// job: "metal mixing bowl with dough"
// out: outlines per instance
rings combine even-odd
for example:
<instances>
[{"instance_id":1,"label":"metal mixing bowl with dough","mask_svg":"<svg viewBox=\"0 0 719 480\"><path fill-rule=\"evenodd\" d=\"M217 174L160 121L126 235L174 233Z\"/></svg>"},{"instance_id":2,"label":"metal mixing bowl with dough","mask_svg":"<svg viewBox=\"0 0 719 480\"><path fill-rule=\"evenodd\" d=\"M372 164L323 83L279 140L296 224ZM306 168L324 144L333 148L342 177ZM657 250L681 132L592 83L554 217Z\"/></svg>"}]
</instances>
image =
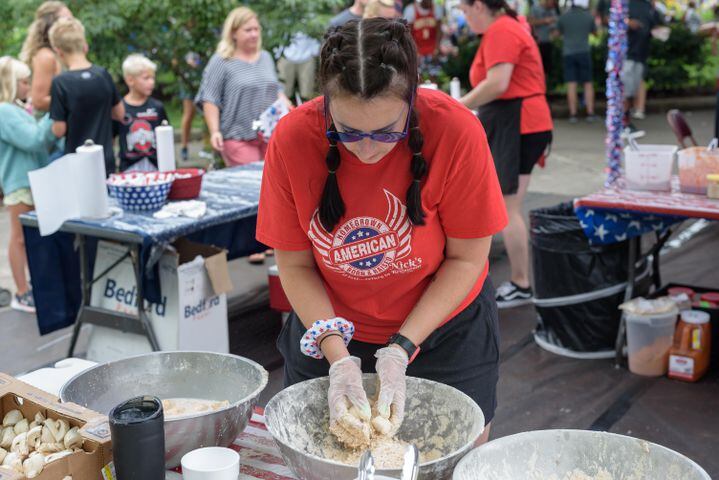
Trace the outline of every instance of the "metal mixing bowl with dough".
<instances>
[{"instance_id":1,"label":"metal mixing bowl with dough","mask_svg":"<svg viewBox=\"0 0 719 480\"><path fill-rule=\"evenodd\" d=\"M407 398L405 419L397 436L400 440L417 445L421 452L437 451L439 458L420 464L419 478L425 480L436 480L449 479L455 466L462 456L470 450L484 429L485 421L480 407L469 397L453 387L423 379L407 377ZM327 453L324 447L328 441L328 416L327 393L330 379L324 377L303 382L283 390L270 400L265 410L266 426L278 445L285 462L301 480L354 480L357 475L357 466L344 464L327 458ZM376 393L376 375L365 374L363 379L365 389L370 397ZM378 470L376 474L397 478L401 475L400 469Z\"/></svg>"},{"instance_id":2,"label":"metal mixing bowl with dough","mask_svg":"<svg viewBox=\"0 0 719 480\"><path fill-rule=\"evenodd\" d=\"M710 480L709 475L696 463L684 456L667 448L640 439L604 432L559 429L525 432L494 440L472 451L460 462L455 471L453 480L569 480L580 479L603 480L641 480L646 479L679 480Z\"/></svg>"}]
</instances>

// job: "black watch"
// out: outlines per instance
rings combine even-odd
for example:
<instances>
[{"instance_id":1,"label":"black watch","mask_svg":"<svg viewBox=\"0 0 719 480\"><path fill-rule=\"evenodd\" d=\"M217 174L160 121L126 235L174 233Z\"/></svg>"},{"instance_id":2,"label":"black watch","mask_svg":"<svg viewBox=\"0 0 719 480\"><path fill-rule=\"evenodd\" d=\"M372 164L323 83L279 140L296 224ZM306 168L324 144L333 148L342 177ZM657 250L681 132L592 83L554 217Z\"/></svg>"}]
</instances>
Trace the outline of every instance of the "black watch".
<instances>
[{"instance_id":1,"label":"black watch","mask_svg":"<svg viewBox=\"0 0 719 480\"><path fill-rule=\"evenodd\" d=\"M396 333L389 338L388 345L396 344L402 348L407 354L409 359L408 364L412 363L420 351L420 347L414 344L411 340L404 336L399 333Z\"/></svg>"}]
</instances>

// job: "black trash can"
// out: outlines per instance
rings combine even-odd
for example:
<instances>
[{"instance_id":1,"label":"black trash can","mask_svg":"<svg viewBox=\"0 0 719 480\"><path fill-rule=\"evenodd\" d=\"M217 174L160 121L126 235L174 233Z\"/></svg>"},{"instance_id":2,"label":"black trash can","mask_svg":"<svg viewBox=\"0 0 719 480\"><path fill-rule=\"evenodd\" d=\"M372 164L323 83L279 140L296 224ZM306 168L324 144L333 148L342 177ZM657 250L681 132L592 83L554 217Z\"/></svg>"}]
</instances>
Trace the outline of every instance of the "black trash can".
<instances>
[{"instance_id":1,"label":"black trash can","mask_svg":"<svg viewBox=\"0 0 719 480\"><path fill-rule=\"evenodd\" d=\"M530 211L530 232L532 249L535 298L535 305L538 316L538 325L534 339L541 347L558 354L575 358L609 358L613 356L621 314L617 307L623 302L627 278L627 268L629 249L628 241L602 246L591 246L576 216L571 201L547 208ZM646 284L649 279L649 269L644 266L639 271L638 280L640 284ZM637 295L645 294L649 286L640 287L635 291Z\"/></svg>"}]
</instances>

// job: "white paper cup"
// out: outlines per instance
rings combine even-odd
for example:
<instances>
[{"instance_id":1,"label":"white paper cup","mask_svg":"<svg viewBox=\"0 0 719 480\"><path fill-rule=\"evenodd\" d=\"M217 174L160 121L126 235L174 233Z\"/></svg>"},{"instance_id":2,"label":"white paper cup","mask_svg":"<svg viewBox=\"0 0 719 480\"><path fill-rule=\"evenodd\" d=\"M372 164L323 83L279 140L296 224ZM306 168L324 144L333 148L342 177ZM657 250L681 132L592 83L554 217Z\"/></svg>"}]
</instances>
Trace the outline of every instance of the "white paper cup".
<instances>
[{"instance_id":1,"label":"white paper cup","mask_svg":"<svg viewBox=\"0 0 719 480\"><path fill-rule=\"evenodd\" d=\"M208 447L191 451L182 457L181 462L183 474L183 480L238 480L240 469L240 457L238 453L232 449L220 447Z\"/></svg>"}]
</instances>

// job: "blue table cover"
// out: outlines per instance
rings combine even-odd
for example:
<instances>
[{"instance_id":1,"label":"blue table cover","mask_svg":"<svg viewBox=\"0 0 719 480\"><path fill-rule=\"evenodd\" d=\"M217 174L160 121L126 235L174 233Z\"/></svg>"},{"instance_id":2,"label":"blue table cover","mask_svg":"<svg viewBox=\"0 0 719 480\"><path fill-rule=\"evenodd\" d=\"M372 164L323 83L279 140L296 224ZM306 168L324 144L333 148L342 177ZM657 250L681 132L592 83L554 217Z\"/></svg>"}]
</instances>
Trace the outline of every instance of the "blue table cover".
<instances>
[{"instance_id":1,"label":"blue table cover","mask_svg":"<svg viewBox=\"0 0 719 480\"><path fill-rule=\"evenodd\" d=\"M150 212L117 212L105 219L79 219L66 222L58 233L41 238L38 228L25 225L24 230L40 331L43 335L73 324L81 303L81 294L79 256L73 246L76 229L89 227L98 230L98 238L87 237L87 250L90 276L93 271L97 240L101 238L112 239L115 234L135 234L141 247L141 258L146 299L157 303L160 299L158 276L153 266L166 245L181 237L227 249L229 259L263 251L265 247L254 239L263 163L259 162L243 166L208 172L204 177L201 195L198 199L207 203L207 213L199 219L183 217L155 219ZM32 219L36 214L32 212L26 216Z\"/></svg>"}]
</instances>

